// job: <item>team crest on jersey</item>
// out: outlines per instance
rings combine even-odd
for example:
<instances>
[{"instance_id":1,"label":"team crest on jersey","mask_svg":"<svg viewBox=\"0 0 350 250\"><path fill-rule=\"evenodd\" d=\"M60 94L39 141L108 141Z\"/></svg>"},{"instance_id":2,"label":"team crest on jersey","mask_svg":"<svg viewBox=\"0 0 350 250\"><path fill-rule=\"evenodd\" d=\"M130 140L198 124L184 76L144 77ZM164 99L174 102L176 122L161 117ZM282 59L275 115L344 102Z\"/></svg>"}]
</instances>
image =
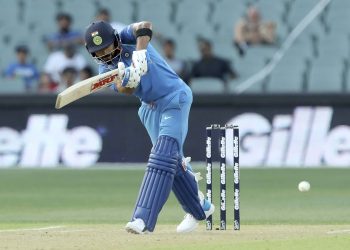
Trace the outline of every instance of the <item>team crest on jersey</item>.
<instances>
[{"instance_id":1,"label":"team crest on jersey","mask_svg":"<svg viewBox=\"0 0 350 250\"><path fill-rule=\"evenodd\" d=\"M93 37L93 43L96 45L100 45L102 42L102 38L99 36L97 35Z\"/></svg>"}]
</instances>

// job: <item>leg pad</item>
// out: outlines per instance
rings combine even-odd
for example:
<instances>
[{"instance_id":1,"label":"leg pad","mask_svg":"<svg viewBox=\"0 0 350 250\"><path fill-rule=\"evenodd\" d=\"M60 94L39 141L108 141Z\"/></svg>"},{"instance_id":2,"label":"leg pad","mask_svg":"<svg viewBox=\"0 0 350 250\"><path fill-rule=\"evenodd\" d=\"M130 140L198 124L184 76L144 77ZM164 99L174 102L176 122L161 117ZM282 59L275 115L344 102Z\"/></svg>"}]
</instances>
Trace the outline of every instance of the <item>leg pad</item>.
<instances>
[{"instance_id":1,"label":"leg pad","mask_svg":"<svg viewBox=\"0 0 350 250\"><path fill-rule=\"evenodd\" d=\"M178 150L178 146L177 142L174 138L167 136L160 136L152 149L149 159L146 171L140 190L133 217L133 219L138 218L142 219L145 223L147 230L151 232L153 231L159 214L168 197L172 187L177 166Z\"/></svg>"},{"instance_id":2,"label":"leg pad","mask_svg":"<svg viewBox=\"0 0 350 250\"><path fill-rule=\"evenodd\" d=\"M179 167L179 170L175 177L172 189L175 195L185 211L191 215L198 220L204 220L206 217L199 199L198 194L198 184L193 173L188 170L186 171Z\"/></svg>"}]
</instances>

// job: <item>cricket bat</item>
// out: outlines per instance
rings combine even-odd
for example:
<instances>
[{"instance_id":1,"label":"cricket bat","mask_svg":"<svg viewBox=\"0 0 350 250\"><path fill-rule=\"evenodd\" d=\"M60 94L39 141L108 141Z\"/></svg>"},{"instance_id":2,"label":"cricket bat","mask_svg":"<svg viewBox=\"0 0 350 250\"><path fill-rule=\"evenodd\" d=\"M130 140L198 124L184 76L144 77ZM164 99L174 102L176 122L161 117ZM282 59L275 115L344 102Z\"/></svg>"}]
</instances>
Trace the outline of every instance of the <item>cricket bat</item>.
<instances>
[{"instance_id":1,"label":"cricket bat","mask_svg":"<svg viewBox=\"0 0 350 250\"><path fill-rule=\"evenodd\" d=\"M118 75L118 69L116 69L93 77L92 77L77 83L71 86L60 93L57 96L55 108L59 109L81 98L90 94L98 91L101 89L111 86L115 81L119 80Z\"/></svg>"}]
</instances>

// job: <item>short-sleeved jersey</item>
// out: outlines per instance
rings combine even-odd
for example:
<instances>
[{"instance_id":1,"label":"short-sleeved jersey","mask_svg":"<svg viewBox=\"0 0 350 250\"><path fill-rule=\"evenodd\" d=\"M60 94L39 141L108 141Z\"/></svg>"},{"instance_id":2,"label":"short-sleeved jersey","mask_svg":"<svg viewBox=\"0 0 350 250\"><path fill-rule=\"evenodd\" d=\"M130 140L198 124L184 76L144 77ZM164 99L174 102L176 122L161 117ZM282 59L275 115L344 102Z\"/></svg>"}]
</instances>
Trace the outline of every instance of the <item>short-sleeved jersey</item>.
<instances>
[{"instance_id":1,"label":"short-sleeved jersey","mask_svg":"<svg viewBox=\"0 0 350 250\"><path fill-rule=\"evenodd\" d=\"M161 56L154 48L151 44L148 44L147 49L147 55L148 71L141 79L139 86L135 89L134 95L144 102L149 103L169 94L186 86L183 80L175 73ZM99 70L100 74L117 67L118 62L123 62L127 68L132 62L132 54L136 49L136 39L133 33L132 25L129 25L120 32L121 48L122 48L120 56L114 59L113 62L114 67L104 64L100 65Z\"/></svg>"},{"instance_id":2,"label":"short-sleeved jersey","mask_svg":"<svg viewBox=\"0 0 350 250\"><path fill-rule=\"evenodd\" d=\"M26 88L30 88L35 87L36 82L39 78L39 73L35 65L27 63L22 64L17 62L10 64L4 72L5 77L18 77L22 78L25 84Z\"/></svg>"}]
</instances>

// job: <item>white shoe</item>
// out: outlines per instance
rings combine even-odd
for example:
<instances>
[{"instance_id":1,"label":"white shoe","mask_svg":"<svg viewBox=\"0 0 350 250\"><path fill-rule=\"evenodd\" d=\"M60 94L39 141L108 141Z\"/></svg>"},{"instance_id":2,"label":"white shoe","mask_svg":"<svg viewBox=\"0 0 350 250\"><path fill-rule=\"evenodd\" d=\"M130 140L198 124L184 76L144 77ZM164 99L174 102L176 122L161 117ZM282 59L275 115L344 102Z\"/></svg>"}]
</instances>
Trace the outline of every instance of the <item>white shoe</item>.
<instances>
[{"instance_id":1,"label":"white shoe","mask_svg":"<svg viewBox=\"0 0 350 250\"><path fill-rule=\"evenodd\" d=\"M199 221L192 216L191 214L187 213L184 217L183 221L177 226L177 233L188 233L193 231L198 227ZM212 203L209 209L210 210L204 211L206 218L207 218L214 213L215 209L215 207Z\"/></svg>"},{"instance_id":2,"label":"white shoe","mask_svg":"<svg viewBox=\"0 0 350 250\"><path fill-rule=\"evenodd\" d=\"M136 220L127 223L125 227L126 231L130 233L137 234L144 234L145 224L143 220L138 218L134 219Z\"/></svg>"},{"instance_id":3,"label":"white shoe","mask_svg":"<svg viewBox=\"0 0 350 250\"><path fill-rule=\"evenodd\" d=\"M187 213L184 217L183 221L177 226L177 233L188 233L193 231L198 227L199 221L192 216L191 214ZM212 204L211 203L209 209L204 210L206 217L207 218L214 213L216 207ZM205 198L203 193L199 190L198 191L198 196L200 200L200 203L203 207L205 203ZM197 183L199 182L198 181L202 179L199 172L198 174L194 174ZM190 157L186 157L184 161L186 166L188 165L191 160L191 158Z\"/></svg>"},{"instance_id":4,"label":"white shoe","mask_svg":"<svg viewBox=\"0 0 350 250\"><path fill-rule=\"evenodd\" d=\"M198 222L191 214L187 213L184 217L183 221L177 226L177 233L186 233L191 232L196 229L199 223Z\"/></svg>"}]
</instances>

